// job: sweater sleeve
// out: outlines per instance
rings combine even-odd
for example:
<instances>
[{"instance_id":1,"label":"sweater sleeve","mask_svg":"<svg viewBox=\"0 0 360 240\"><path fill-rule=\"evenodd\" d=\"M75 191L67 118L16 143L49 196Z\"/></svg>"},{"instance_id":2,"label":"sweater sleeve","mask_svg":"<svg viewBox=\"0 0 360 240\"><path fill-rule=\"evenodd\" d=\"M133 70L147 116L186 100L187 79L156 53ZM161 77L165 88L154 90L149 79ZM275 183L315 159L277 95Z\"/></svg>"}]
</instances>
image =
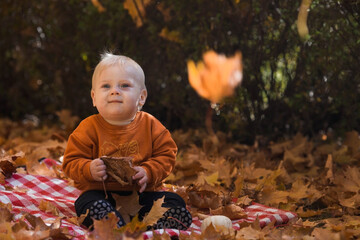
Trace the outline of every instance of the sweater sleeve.
<instances>
[{"instance_id":1,"label":"sweater sleeve","mask_svg":"<svg viewBox=\"0 0 360 240\"><path fill-rule=\"evenodd\" d=\"M63 163L62 167L65 174L76 182L81 183L86 183L93 182L94 180L91 174L90 169L90 165L92 158L93 147L91 142L86 142L86 138L80 136L87 134L75 130L70 136L68 140L67 146L65 151Z\"/></svg>"},{"instance_id":2,"label":"sweater sleeve","mask_svg":"<svg viewBox=\"0 0 360 240\"><path fill-rule=\"evenodd\" d=\"M171 136L170 132L165 128L153 141L153 153L151 158L141 164L142 168L143 166L147 172L149 180L148 184L150 187L158 185L161 182L171 173L173 169L175 164L177 151L177 147L174 141Z\"/></svg>"}]
</instances>

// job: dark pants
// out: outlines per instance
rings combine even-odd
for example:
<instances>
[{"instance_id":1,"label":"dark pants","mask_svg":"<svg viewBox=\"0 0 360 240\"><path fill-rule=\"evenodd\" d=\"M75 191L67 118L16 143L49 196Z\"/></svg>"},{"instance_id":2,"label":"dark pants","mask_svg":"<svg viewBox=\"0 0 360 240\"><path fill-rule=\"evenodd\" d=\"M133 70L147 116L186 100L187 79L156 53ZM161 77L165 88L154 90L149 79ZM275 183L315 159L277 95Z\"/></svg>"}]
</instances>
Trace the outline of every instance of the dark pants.
<instances>
[{"instance_id":1,"label":"dark pants","mask_svg":"<svg viewBox=\"0 0 360 240\"><path fill-rule=\"evenodd\" d=\"M164 202L161 207L174 208L182 207L186 208L186 205L184 201L178 194L170 192L144 192L139 194L139 204L143 206L139 211L138 214L139 219L142 220L146 213L150 211L153 205L154 201L161 198L165 195ZM78 216L82 214L86 214L87 210L97 201L102 200L107 200L116 210L116 203L111 194L117 194L121 196L127 196L132 194L132 192L126 191L108 191L108 197L109 198L105 199L105 192L101 190L91 190L89 191L83 192L75 202L75 209ZM88 218L84 220L83 224L88 227L92 224L92 218Z\"/></svg>"}]
</instances>

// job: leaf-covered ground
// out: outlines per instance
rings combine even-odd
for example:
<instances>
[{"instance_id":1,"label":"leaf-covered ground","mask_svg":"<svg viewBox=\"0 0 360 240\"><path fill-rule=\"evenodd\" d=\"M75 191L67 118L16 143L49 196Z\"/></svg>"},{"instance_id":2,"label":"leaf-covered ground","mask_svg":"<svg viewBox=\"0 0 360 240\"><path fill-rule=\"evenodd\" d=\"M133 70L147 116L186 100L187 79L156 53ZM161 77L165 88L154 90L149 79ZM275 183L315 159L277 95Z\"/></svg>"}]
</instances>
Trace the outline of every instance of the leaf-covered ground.
<instances>
[{"instance_id":1,"label":"leaf-covered ground","mask_svg":"<svg viewBox=\"0 0 360 240\"><path fill-rule=\"evenodd\" d=\"M194 216L203 218L211 214L225 215L232 219L246 218L243 208L252 201L266 205L295 212L299 216L298 220L276 228L272 224L262 229L255 223L251 224L245 223L240 230L221 233L216 238L229 239L353 239L360 237L360 190L360 170L359 166L360 154L359 148L360 142L358 132L348 132L343 139L335 139L330 135L324 135L311 139L299 134L289 139L264 145L257 142L251 146L245 145L230 141L227 135L222 132L212 136L201 130L192 130L185 132L179 131L173 132L173 136L179 147L177 162L174 172L168 177L165 187L180 194L187 202ZM0 182L4 183L5 178L11 176L11 172L16 172L65 178L60 168L49 169L37 160L45 157L59 160L64 152L67 137L73 128L73 119L63 111L63 126L39 126L33 121L15 122L5 119L0 119ZM59 223L54 223L51 228L41 225L41 221L31 216L26 217L27 221L35 223L33 228L26 227L21 223L12 221L10 212L11 206L0 204L0 234L5 237L10 231L23 233L24 238L41 239L44 229L49 232L52 228L54 236L66 236L60 234L61 230L56 228ZM95 230L87 237L91 239L106 233L111 224L99 221L95 225ZM126 230L133 233L127 239L141 239L134 229L141 229L141 223L133 221ZM209 229L201 235L180 236L181 239L203 239L213 230ZM154 215L152 221L156 221L156 216L163 210L159 207ZM166 235L157 239L169 239ZM43 208L52 208L44 203ZM56 208L51 210L56 214ZM77 223L79 219L71 220ZM36 232L39 238L34 237Z\"/></svg>"}]
</instances>

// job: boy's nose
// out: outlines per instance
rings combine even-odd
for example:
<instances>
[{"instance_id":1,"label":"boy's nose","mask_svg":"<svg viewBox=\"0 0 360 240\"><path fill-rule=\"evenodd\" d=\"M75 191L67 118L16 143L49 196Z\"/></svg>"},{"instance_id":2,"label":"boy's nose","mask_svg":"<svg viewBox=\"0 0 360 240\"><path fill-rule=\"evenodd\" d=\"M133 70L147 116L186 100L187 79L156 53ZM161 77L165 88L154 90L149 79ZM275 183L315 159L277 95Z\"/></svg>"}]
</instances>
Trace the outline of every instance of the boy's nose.
<instances>
[{"instance_id":1,"label":"boy's nose","mask_svg":"<svg viewBox=\"0 0 360 240\"><path fill-rule=\"evenodd\" d=\"M114 87L113 89L112 87L111 94L112 95L119 95L120 93L120 89L118 87Z\"/></svg>"}]
</instances>

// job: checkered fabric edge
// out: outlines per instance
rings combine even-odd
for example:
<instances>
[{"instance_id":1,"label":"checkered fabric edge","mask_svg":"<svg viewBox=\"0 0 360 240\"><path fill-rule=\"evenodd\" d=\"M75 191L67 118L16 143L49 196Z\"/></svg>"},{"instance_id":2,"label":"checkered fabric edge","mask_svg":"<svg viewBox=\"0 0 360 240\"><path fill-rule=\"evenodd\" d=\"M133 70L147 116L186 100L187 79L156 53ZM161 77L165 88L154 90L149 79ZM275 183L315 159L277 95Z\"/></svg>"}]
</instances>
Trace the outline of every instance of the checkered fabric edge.
<instances>
[{"instance_id":1,"label":"checkered fabric edge","mask_svg":"<svg viewBox=\"0 0 360 240\"><path fill-rule=\"evenodd\" d=\"M40 211L39 206L41 201L47 201L54 205L59 211L59 216L74 217L76 216L74 207L74 203L80 193L79 189L69 186L67 181L61 179L48 177L22 174L13 174L12 178L6 179L5 184L0 185L0 202L5 204L10 203L13 207L13 211L16 219L20 218L23 212L27 212L41 218L45 223L49 224L55 221L58 217L48 212ZM233 220L233 228L236 230L240 229L240 223L245 222L252 222L258 217L260 224L262 228L272 221L276 221L276 225L285 224L291 219L297 218L296 214L291 212L265 206L257 203L252 204L244 209L249 216L245 219ZM180 234L189 235L193 233L197 234L201 234L200 228L202 221L195 217L191 226L187 231L181 231L173 229L150 231L144 233L142 238L147 239L152 238L154 233L161 234L165 232L171 236L177 236ZM86 230L63 219L61 227L68 228L70 234L76 239L85 239Z\"/></svg>"},{"instance_id":2,"label":"checkered fabric edge","mask_svg":"<svg viewBox=\"0 0 360 240\"><path fill-rule=\"evenodd\" d=\"M252 204L244 209L248 216L244 219L234 220L232 221L233 225L233 229L238 230L240 229L240 224L244 222L250 222L248 223L254 222L258 217L260 226L263 227L272 222L275 221L275 225L280 225L288 223L292 219L296 219L297 215L293 212L281 210L256 203L252 203ZM187 231L183 231L172 229L164 229L152 231L148 231L143 234L144 239L151 239L155 234L160 235L165 232L171 236L177 236L181 233L182 235L201 234L201 227L202 221L195 217L191 226Z\"/></svg>"}]
</instances>

